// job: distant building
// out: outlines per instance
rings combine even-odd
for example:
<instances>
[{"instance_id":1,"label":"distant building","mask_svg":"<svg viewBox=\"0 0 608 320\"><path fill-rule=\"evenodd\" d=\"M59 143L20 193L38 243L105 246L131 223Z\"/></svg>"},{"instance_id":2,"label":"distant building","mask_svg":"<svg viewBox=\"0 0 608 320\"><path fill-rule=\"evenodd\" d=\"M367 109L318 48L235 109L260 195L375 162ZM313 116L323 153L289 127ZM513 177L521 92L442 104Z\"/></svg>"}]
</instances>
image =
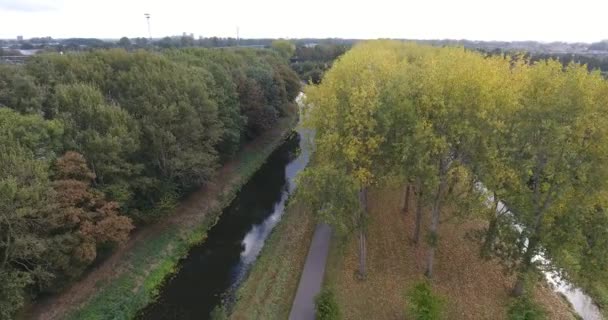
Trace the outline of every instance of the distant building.
<instances>
[{"instance_id":1,"label":"distant building","mask_svg":"<svg viewBox=\"0 0 608 320\"><path fill-rule=\"evenodd\" d=\"M23 42L23 37L24 36L21 35L17 36L17 41L21 42L22 40Z\"/></svg>"},{"instance_id":2,"label":"distant building","mask_svg":"<svg viewBox=\"0 0 608 320\"><path fill-rule=\"evenodd\" d=\"M314 48L319 44L315 43L307 43L303 45L305 46L303 47L310 48Z\"/></svg>"}]
</instances>

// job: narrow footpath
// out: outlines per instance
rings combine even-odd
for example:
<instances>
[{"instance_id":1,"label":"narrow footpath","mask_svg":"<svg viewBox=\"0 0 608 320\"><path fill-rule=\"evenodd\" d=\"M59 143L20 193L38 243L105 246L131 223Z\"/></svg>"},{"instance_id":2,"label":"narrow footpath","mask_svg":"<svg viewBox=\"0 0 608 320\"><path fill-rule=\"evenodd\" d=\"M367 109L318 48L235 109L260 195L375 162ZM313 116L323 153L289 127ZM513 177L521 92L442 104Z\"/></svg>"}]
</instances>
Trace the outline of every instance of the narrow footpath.
<instances>
[{"instance_id":1,"label":"narrow footpath","mask_svg":"<svg viewBox=\"0 0 608 320\"><path fill-rule=\"evenodd\" d=\"M331 237L331 228L326 224L319 224L316 228L312 240L294 301L291 310L289 317L290 320L315 320L315 309L314 298L320 292L324 275Z\"/></svg>"}]
</instances>

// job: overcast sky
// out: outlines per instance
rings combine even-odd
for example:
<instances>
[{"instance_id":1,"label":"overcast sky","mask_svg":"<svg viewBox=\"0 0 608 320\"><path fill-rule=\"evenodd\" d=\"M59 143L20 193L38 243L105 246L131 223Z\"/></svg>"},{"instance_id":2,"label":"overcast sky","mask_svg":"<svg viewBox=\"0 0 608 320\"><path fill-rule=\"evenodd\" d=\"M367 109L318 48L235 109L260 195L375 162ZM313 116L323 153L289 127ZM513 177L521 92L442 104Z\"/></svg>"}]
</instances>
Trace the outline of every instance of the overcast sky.
<instances>
[{"instance_id":1,"label":"overcast sky","mask_svg":"<svg viewBox=\"0 0 608 320\"><path fill-rule=\"evenodd\" d=\"M0 38L51 36L55 38L78 37L110 38L148 36L144 13L151 13L152 37L193 33L197 36L236 36L237 25L243 38L301 38L305 37L378 38L456 39L493 40L521 40L591 42L608 39L608 0L368 0L310 0L298 1L276 0L85 0L0 0Z\"/></svg>"}]
</instances>

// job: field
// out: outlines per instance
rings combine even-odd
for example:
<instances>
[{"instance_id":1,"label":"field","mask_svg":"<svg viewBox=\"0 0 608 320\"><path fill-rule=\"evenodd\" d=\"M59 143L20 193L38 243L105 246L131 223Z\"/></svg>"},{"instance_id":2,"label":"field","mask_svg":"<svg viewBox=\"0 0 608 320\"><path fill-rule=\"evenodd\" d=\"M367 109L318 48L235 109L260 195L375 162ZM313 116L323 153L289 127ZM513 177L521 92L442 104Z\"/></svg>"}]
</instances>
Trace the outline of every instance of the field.
<instances>
[{"instance_id":1,"label":"field","mask_svg":"<svg viewBox=\"0 0 608 320\"><path fill-rule=\"evenodd\" d=\"M405 293L418 281L424 278L426 247L423 240L417 248L411 243L410 238L413 233L414 219L411 210L407 216L400 212L400 198L402 187L377 189L370 193L370 218L367 241L368 245L368 272L367 279L363 281L357 279L355 272L358 266L358 243L356 237L352 237L345 242L334 242L331 250L326 277L326 284L334 289L344 319L408 319L406 312L407 304ZM436 265L432 288L446 300L446 319L505 319L507 308L511 300L509 292L514 280L502 272L502 268L496 261L486 261L479 258L478 244L466 237L467 232L484 227L483 221L467 220L467 223L461 223L447 213L443 215L440 227L440 242L436 258ZM545 285L539 284L534 289L533 299L547 310L547 319L558 320L574 319L569 304Z\"/></svg>"}]
</instances>

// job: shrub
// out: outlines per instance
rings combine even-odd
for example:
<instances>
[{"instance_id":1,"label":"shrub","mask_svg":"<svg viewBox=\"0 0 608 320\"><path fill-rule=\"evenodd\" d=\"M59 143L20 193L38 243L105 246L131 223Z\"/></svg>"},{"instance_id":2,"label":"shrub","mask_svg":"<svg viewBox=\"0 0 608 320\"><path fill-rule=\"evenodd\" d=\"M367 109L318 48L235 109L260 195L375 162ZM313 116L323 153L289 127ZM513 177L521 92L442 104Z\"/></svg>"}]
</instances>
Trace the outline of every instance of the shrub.
<instances>
[{"instance_id":1,"label":"shrub","mask_svg":"<svg viewBox=\"0 0 608 320\"><path fill-rule=\"evenodd\" d=\"M325 287L315 298L316 310L316 320L335 320L340 319L339 307L336 301L334 294L332 290Z\"/></svg>"},{"instance_id":2,"label":"shrub","mask_svg":"<svg viewBox=\"0 0 608 320\"><path fill-rule=\"evenodd\" d=\"M444 302L442 298L432 292L431 286L428 281L422 281L414 286L407 294L408 304L408 310L411 317L417 320L433 320L440 319L442 314Z\"/></svg>"},{"instance_id":3,"label":"shrub","mask_svg":"<svg viewBox=\"0 0 608 320\"><path fill-rule=\"evenodd\" d=\"M213 320L227 320L228 318L228 313L224 305L222 304L215 307L210 314L210 319Z\"/></svg>"},{"instance_id":4,"label":"shrub","mask_svg":"<svg viewBox=\"0 0 608 320\"><path fill-rule=\"evenodd\" d=\"M539 320L546 319L544 310L527 296L523 296L513 300L508 310L508 320Z\"/></svg>"}]
</instances>

